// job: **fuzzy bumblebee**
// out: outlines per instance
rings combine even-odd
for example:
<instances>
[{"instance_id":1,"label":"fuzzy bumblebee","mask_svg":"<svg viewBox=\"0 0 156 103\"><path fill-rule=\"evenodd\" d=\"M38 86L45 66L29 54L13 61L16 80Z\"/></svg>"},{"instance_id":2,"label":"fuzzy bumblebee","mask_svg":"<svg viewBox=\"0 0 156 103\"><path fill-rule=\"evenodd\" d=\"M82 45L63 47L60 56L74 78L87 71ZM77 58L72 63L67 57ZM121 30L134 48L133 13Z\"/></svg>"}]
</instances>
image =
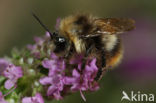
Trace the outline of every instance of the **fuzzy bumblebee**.
<instances>
[{"instance_id":1,"label":"fuzzy bumblebee","mask_svg":"<svg viewBox=\"0 0 156 103\"><path fill-rule=\"evenodd\" d=\"M62 43L58 43L59 41L57 41L55 51L56 54L61 53L65 54L65 57L68 58L72 57L73 54L78 53L83 54L87 57L93 56L97 58L97 64L100 69L99 70L97 75L96 80L99 80L101 76L104 69L112 68L118 64L121 60L123 55L123 50L120 35L117 35L133 29L134 29L134 20L130 19L122 18L100 18L85 14L75 14L77 15L72 15L65 18L61 20L58 29L58 31L54 34L58 36L58 40L60 39L60 42L62 42Z\"/></svg>"}]
</instances>

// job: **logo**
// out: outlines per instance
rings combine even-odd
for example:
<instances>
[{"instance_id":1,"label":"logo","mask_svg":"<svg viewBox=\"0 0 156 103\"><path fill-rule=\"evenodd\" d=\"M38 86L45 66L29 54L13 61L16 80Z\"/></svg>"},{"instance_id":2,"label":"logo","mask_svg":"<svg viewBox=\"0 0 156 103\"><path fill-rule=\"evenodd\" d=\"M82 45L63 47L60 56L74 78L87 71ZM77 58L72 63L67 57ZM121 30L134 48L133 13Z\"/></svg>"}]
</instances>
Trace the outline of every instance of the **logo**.
<instances>
[{"instance_id":1,"label":"logo","mask_svg":"<svg viewBox=\"0 0 156 103\"><path fill-rule=\"evenodd\" d=\"M132 101L141 101L154 102L155 101L155 97L154 94L146 94L142 93L139 91L135 93L136 92L132 91L131 92L129 96L125 91L122 91L122 95L123 95L121 99L121 101L125 100Z\"/></svg>"}]
</instances>

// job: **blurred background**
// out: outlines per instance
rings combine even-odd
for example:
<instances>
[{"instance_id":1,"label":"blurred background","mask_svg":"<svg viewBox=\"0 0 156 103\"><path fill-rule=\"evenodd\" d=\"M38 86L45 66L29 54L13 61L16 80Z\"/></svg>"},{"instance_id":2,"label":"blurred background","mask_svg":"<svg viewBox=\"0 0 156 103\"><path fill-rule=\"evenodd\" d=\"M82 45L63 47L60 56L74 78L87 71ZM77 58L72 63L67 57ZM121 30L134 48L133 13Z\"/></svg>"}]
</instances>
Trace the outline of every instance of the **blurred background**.
<instances>
[{"instance_id":1,"label":"blurred background","mask_svg":"<svg viewBox=\"0 0 156 103\"><path fill-rule=\"evenodd\" d=\"M40 18L52 31L54 28L56 22L56 18L68 16L72 13L79 11L87 12L100 17L126 17L134 19L136 22L136 29L130 32L121 35L123 42L125 51L124 53L124 57L121 64L116 68L107 72L103 78L100 82L101 88L99 91L91 93L84 93L87 99L87 103L120 103L122 95L122 91L126 91L129 95L131 91L146 93L151 93L156 95L156 55L156 14L156 0L94 0L76 0L78 1L70 0L0 0L0 56L10 55L10 52L13 47L21 48L28 44L33 43L33 37L35 36L44 35L45 31L43 29L36 21L31 15L31 11L34 11ZM61 101L53 101L49 103L84 103L79 93L76 93L71 95L67 96ZM121 102L126 103L126 100Z\"/></svg>"}]
</instances>

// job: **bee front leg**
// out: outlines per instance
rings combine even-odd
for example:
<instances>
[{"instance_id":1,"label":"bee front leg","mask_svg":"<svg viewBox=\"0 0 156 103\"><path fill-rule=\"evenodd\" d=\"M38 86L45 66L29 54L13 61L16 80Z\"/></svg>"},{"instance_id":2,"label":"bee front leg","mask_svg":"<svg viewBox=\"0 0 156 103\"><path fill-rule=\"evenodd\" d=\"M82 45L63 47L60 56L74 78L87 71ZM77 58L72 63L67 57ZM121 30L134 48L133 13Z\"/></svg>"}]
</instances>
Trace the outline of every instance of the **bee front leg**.
<instances>
[{"instance_id":1,"label":"bee front leg","mask_svg":"<svg viewBox=\"0 0 156 103\"><path fill-rule=\"evenodd\" d=\"M85 67L86 61L86 57L88 57L88 56L91 52L94 47L94 45L91 45L87 50L84 56L84 58L82 62L82 67L81 65L82 71Z\"/></svg>"},{"instance_id":2,"label":"bee front leg","mask_svg":"<svg viewBox=\"0 0 156 103\"><path fill-rule=\"evenodd\" d=\"M85 58L86 57L91 53L91 51L94 47L94 45L91 45L87 50L85 54Z\"/></svg>"},{"instance_id":3,"label":"bee front leg","mask_svg":"<svg viewBox=\"0 0 156 103\"><path fill-rule=\"evenodd\" d=\"M72 43L71 46L69 46L67 50L65 56L64 54L64 58L66 58L66 59L70 57L72 54L74 50L73 49L74 45Z\"/></svg>"},{"instance_id":4,"label":"bee front leg","mask_svg":"<svg viewBox=\"0 0 156 103\"><path fill-rule=\"evenodd\" d=\"M101 53L102 54L101 59L101 69L100 67L95 78L96 81L100 80L103 74L106 69L105 70L106 66L106 54L104 50L102 50Z\"/></svg>"}]
</instances>

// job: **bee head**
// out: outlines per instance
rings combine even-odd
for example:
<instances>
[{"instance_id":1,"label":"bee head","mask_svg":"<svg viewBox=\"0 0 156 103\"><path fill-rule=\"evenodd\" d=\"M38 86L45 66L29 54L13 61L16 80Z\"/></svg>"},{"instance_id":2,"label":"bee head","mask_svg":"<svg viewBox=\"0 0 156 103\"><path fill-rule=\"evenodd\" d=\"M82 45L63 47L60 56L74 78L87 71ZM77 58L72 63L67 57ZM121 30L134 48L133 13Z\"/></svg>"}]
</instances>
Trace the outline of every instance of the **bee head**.
<instances>
[{"instance_id":1,"label":"bee head","mask_svg":"<svg viewBox=\"0 0 156 103\"><path fill-rule=\"evenodd\" d=\"M59 36L61 35L57 32L55 32L51 33L49 29L48 30L47 26L44 25L38 17L39 16L36 16L32 11L32 16L36 19L45 30L49 32L51 39L52 40L53 40L56 47L54 51L55 52L60 52L66 49L67 44L67 40L62 36Z\"/></svg>"},{"instance_id":2,"label":"bee head","mask_svg":"<svg viewBox=\"0 0 156 103\"><path fill-rule=\"evenodd\" d=\"M67 42L66 37L65 39L62 35L61 37L58 32L54 32L53 35L55 35L53 39L55 46L56 46L54 52L60 52L65 50L67 46Z\"/></svg>"}]
</instances>

